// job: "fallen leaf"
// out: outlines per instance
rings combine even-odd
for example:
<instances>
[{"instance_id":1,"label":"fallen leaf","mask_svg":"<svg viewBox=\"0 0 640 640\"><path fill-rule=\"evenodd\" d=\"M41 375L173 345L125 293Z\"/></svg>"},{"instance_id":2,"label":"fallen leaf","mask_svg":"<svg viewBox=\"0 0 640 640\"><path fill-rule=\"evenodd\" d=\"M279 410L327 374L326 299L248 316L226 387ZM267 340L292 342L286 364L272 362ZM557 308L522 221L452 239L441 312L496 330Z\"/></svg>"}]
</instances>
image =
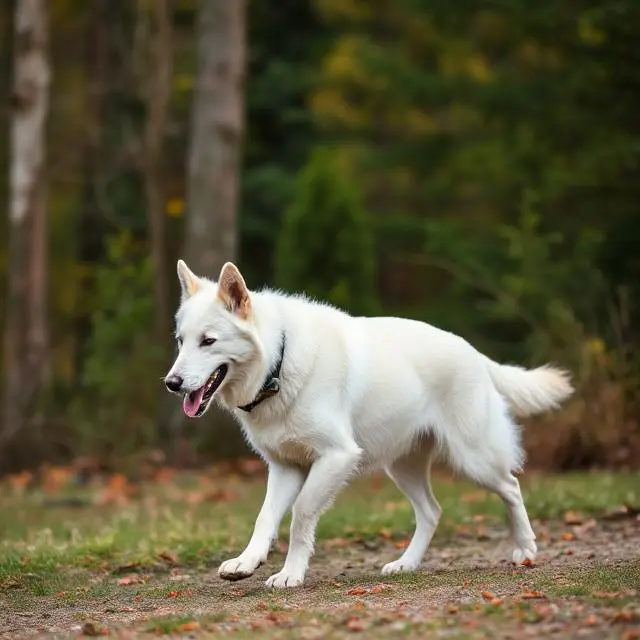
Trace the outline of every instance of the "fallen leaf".
<instances>
[{"instance_id":1,"label":"fallen leaf","mask_svg":"<svg viewBox=\"0 0 640 640\"><path fill-rule=\"evenodd\" d=\"M608 510L602 517L602 519L607 520L620 520L632 517L634 517L640 513L640 507L634 507L626 505L622 505Z\"/></svg>"},{"instance_id":2,"label":"fallen leaf","mask_svg":"<svg viewBox=\"0 0 640 640\"><path fill-rule=\"evenodd\" d=\"M371 588L370 593L377 594L378 594L391 589L391 586L386 584L377 584Z\"/></svg>"},{"instance_id":3,"label":"fallen leaf","mask_svg":"<svg viewBox=\"0 0 640 640\"><path fill-rule=\"evenodd\" d=\"M140 584L144 582L144 579L140 575L136 574L125 576L119 579L117 584L121 586L127 586L136 584Z\"/></svg>"},{"instance_id":4,"label":"fallen leaf","mask_svg":"<svg viewBox=\"0 0 640 640\"><path fill-rule=\"evenodd\" d=\"M338 537L339 538L334 538L330 539L325 542L325 546L329 549L336 548L342 548L347 546L350 544L350 540L346 538L342 538Z\"/></svg>"},{"instance_id":5,"label":"fallen leaf","mask_svg":"<svg viewBox=\"0 0 640 640\"><path fill-rule=\"evenodd\" d=\"M571 532L564 532L562 535L562 540L567 541L571 541L575 540L575 534Z\"/></svg>"},{"instance_id":6,"label":"fallen leaf","mask_svg":"<svg viewBox=\"0 0 640 640\"><path fill-rule=\"evenodd\" d=\"M591 626L595 626L598 622L598 621L595 615L592 614L587 617L585 621L587 625Z\"/></svg>"},{"instance_id":7,"label":"fallen leaf","mask_svg":"<svg viewBox=\"0 0 640 640\"><path fill-rule=\"evenodd\" d=\"M364 595L368 593L368 589L362 586L358 586L352 588L347 591L347 595Z\"/></svg>"},{"instance_id":8,"label":"fallen leaf","mask_svg":"<svg viewBox=\"0 0 640 640\"><path fill-rule=\"evenodd\" d=\"M570 525L580 525L584 522L585 518L583 514L579 512L575 511L567 511L564 515L564 520L565 524Z\"/></svg>"},{"instance_id":9,"label":"fallen leaf","mask_svg":"<svg viewBox=\"0 0 640 640\"><path fill-rule=\"evenodd\" d=\"M363 630L364 626L362 622L359 618L355 616L351 616L346 622L346 628L350 631L355 632L359 632Z\"/></svg>"},{"instance_id":10,"label":"fallen leaf","mask_svg":"<svg viewBox=\"0 0 640 640\"><path fill-rule=\"evenodd\" d=\"M504 598L498 597L494 597L496 598L491 599L490 604L495 606L499 606L503 604L504 602Z\"/></svg>"},{"instance_id":11,"label":"fallen leaf","mask_svg":"<svg viewBox=\"0 0 640 640\"><path fill-rule=\"evenodd\" d=\"M398 549L404 549L408 547L410 543L410 539L406 539L402 540L396 541L394 546Z\"/></svg>"},{"instance_id":12,"label":"fallen leaf","mask_svg":"<svg viewBox=\"0 0 640 640\"><path fill-rule=\"evenodd\" d=\"M179 597L180 593L181 592L175 591L170 591L167 595L167 597L171 598L175 598Z\"/></svg>"},{"instance_id":13,"label":"fallen leaf","mask_svg":"<svg viewBox=\"0 0 640 640\"><path fill-rule=\"evenodd\" d=\"M633 610L629 609L624 609L614 613L612 617L612 621L615 622L634 623L632 622L640 621L640 614Z\"/></svg>"},{"instance_id":14,"label":"fallen leaf","mask_svg":"<svg viewBox=\"0 0 640 640\"><path fill-rule=\"evenodd\" d=\"M620 597L621 593L617 592L593 591L593 596L597 598L608 599L615 599L619 597Z\"/></svg>"},{"instance_id":15,"label":"fallen leaf","mask_svg":"<svg viewBox=\"0 0 640 640\"><path fill-rule=\"evenodd\" d=\"M194 620L195 621L190 621L182 624L176 627L174 631L181 632L187 632L194 631L198 630L200 626L198 622Z\"/></svg>"},{"instance_id":16,"label":"fallen leaf","mask_svg":"<svg viewBox=\"0 0 640 640\"><path fill-rule=\"evenodd\" d=\"M529 558L526 558L522 561L521 566L529 567L533 567L535 566L533 561Z\"/></svg>"},{"instance_id":17,"label":"fallen leaf","mask_svg":"<svg viewBox=\"0 0 640 640\"><path fill-rule=\"evenodd\" d=\"M381 528L378 535L384 539L390 540L392 537L392 531L388 528Z\"/></svg>"},{"instance_id":18,"label":"fallen leaf","mask_svg":"<svg viewBox=\"0 0 640 640\"><path fill-rule=\"evenodd\" d=\"M483 591L481 594L484 599L487 600L491 600L495 598L496 597L495 594L489 591Z\"/></svg>"},{"instance_id":19,"label":"fallen leaf","mask_svg":"<svg viewBox=\"0 0 640 640\"><path fill-rule=\"evenodd\" d=\"M457 614L459 611L459 607L456 605L449 604L448 606L447 604L447 612L451 614Z\"/></svg>"},{"instance_id":20,"label":"fallen leaf","mask_svg":"<svg viewBox=\"0 0 640 640\"><path fill-rule=\"evenodd\" d=\"M86 636L96 637L99 636L104 636L108 635L108 630L105 628L93 622L88 621L83 624L82 629L82 634Z\"/></svg>"},{"instance_id":21,"label":"fallen leaf","mask_svg":"<svg viewBox=\"0 0 640 640\"><path fill-rule=\"evenodd\" d=\"M520 594L519 593L519 597L526 600L533 599L544 599L547 597L538 591L527 591Z\"/></svg>"},{"instance_id":22,"label":"fallen leaf","mask_svg":"<svg viewBox=\"0 0 640 640\"><path fill-rule=\"evenodd\" d=\"M597 526L597 521L594 519L589 519L582 524L574 528L574 532L577 537L581 537L582 536Z\"/></svg>"},{"instance_id":23,"label":"fallen leaf","mask_svg":"<svg viewBox=\"0 0 640 640\"><path fill-rule=\"evenodd\" d=\"M163 551L157 556L161 559L172 564L178 564L179 560L176 554L172 552L168 551Z\"/></svg>"}]
</instances>

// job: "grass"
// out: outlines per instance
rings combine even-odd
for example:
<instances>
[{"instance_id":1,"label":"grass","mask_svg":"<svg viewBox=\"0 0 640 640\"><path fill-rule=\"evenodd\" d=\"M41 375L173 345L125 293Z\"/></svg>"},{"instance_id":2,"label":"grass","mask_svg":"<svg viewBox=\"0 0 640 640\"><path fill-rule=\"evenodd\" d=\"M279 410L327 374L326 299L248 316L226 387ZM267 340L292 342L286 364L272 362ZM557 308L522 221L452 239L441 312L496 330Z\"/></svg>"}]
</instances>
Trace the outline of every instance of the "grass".
<instances>
[{"instance_id":1,"label":"grass","mask_svg":"<svg viewBox=\"0 0 640 640\"><path fill-rule=\"evenodd\" d=\"M368 637L385 637L390 633L411 637L440 630L448 637L483 637L476 628L464 629L463 619L519 622L547 618L536 603L487 605L478 594L489 588L501 598L512 598L524 590L544 593L546 598L579 603L597 610L635 606L634 585L640 585L640 561L627 551L614 549L602 560L588 560L589 539L563 542L563 515L569 510L597 518L611 506L640 504L640 481L636 474L527 475L521 481L528 510L538 529L548 530L557 542L549 547L560 551L544 568L529 570L491 564L486 560L506 536L506 512L500 500L468 483L442 476L435 479L434 490L445 512L429 553L429 571L382 579L376 568L396 556L413 529L413 515L409 505L388 480L361 479L348 488L319 523L318 553L311 566L319 577L313 585L293 592L269 592L261 586L269 571L239 584L218 581L215 571L221 560L238 554L247 542L264 492L264 482L225 480L218 500L209 500L199 475L185 475L167 485L147 485L136 498L116 505L72 507L51 506L51 497L36 489L20 496L6 486L0 487L0 507L7 516L0 521L0 611L39 615L44 611L63 629L71 629L90 617L100 618L102 624L132 624L140 633L157 634L195 633L203 637L224 628L239 638L247 634L253 637L296 637L300 626L328 634L366 630ZM431 606L431 613L423 619L403 618L396 610L401 602L418 599L419 607ZM364 608L350 608L358 599L344 597L349 587L383 583L384 590L363 596ZM456 627L443 606L448 601L457 602ZM268 570L276 570L283 560L283 550L274 551ZM96 490L66 490L75 497L90 498ZM599 526L602 544L611 542L611 533ZM599 537L591 540L595 553L602 547ZM280 539L288 539L286 521Z\"/></svg>"}]
</instances>

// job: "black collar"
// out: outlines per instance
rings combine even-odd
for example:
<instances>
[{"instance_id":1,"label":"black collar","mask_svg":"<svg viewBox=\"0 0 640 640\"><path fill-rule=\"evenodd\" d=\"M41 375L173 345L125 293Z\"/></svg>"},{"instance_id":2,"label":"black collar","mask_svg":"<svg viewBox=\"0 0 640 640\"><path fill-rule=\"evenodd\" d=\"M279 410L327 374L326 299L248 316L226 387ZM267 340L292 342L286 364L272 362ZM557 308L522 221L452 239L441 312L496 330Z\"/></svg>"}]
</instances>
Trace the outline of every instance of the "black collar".
<instances>
[{"instance_id":1,"label":"black collar","mask_svg":"<svg viewBox=\"0 0 640 640\"><path fill-rule=\"evenodd\" d=\"M237 408L249 413L258 405L265 400L277 394L280 390L280 373L284 357L285 343L285 335L283 331L282 335L280 356L274 367L268 373L264 383L253 401Z\"/></svg>"}]
</instances>

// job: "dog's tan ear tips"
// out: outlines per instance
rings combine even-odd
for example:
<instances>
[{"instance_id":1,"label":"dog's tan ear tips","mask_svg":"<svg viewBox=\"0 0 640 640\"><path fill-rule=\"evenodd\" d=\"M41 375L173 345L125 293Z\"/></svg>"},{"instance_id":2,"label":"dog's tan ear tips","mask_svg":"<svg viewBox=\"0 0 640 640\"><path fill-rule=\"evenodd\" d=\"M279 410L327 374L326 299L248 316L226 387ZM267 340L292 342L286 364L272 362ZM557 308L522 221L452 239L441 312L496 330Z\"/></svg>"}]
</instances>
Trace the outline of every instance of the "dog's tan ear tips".
<instances>
[{"instance_id":1,"label":"dog's tan ear tips","mask_svg":"<svg viewBox=\"0 0 640 640\"><path fill-rule=\"evenodd\" d=\"M181 294L183 300L192 296L198 291L201 285L200 280L189 268L185 262L180 258L177 262L177 273L181 288Z\"/></svg>"},{"instance_id":2,"label":"dog's tan ear tips","mask_svg":"<svg viewBox=\"0 0 640 640\"><path fill-rule=\"evenodd\" d=\"M243 277L237 267L232 262L228 262L223 265L218 282L218 296L229 310L244 319L248 318L251 312L251 302L249 292Z\"/></svg>"}]
</instances>

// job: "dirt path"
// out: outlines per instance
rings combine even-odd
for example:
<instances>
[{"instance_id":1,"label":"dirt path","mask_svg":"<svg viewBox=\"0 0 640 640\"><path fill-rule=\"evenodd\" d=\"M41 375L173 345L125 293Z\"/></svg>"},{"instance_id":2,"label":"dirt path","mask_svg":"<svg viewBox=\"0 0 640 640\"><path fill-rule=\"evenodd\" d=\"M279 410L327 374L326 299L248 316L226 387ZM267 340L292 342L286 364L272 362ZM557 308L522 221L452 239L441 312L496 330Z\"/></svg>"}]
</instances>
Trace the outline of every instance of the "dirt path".
<instances>
[{"instance_id":1,"label":"dirt path","mask_svg":"<svg viewBox=\"0 0 640 640\"><path fill-rule=\"evenodd\" d=\"M269 591L263 588L264 581L283 561L281 548L255 576L237 584L219 581L213 564L204 572L178 566L162 571L147 567L132 567L130 572L100 574L60 569L55 583L32 575L33 585L4 585L0 593L0 638L76 636L80 633L133 637L148 634L187 633L199 637L340 638L359 634L363 637L506 638L640 638L640 521L632 517L616 521L587 521L575 526L563 523L537 524L540 550L536 566L516 568L505 560L511 553L504 526L459 533L455 538L432 548L420 571L413 575L383 579L378 572L381 566L401 553L394 543L381 537L366 541L338 539L322 542L313 561L305 588L289 591Z\"/></svg>"}]
</instances>

